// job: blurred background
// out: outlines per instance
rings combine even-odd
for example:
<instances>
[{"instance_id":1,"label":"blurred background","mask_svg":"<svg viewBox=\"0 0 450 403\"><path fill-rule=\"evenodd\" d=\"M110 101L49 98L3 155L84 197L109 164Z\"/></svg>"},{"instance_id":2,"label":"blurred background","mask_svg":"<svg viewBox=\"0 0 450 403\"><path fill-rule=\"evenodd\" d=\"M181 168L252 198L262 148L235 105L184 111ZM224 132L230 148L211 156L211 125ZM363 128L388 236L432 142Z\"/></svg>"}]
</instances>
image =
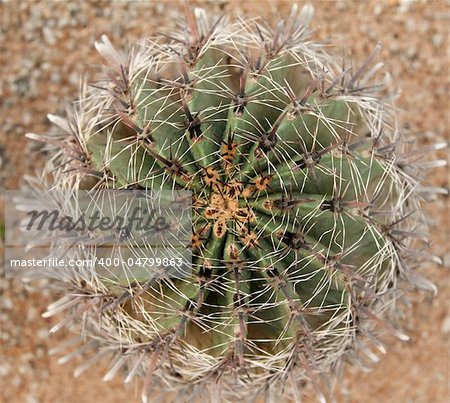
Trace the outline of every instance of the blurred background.
<instances>
[{"instance_id":1,"label":"blurred background","mask_svg":"<svg viewBox=\"0 0 450 403\"><path fill-rule=\"evenodd\" d=\"M0 1L0 190L19 188L23 175L38 172L46 158L39 145L24 138L26 132L44 133L51 128L46 113L61 114L77 95L81 75L93 81L100 71L101 58L94 49L94 41L105 33L117 48L127 49L136 40L174 26L183 18L183 3L179 1L91 1ZM364 2L340 1L314 1L316 12L312 25L314 39L331 43L330 51L340 55L344 52L358 62L364 61L379 39L383 46L380 58L393 79L393 91L397 91L401 130L422 145L445 141L449 139L449 49L450 3L446 1L373 1ZM345 389L338 398L343 402L448 402L450 398L449 387L450 296L449 207L448 197L440 197L431 207L425 206L431 225L433 253L443 258L443 265L430 264L419 270L439 286L439 295L432 300L425 295L415 294L410 313L401 326L412 339L404 343L387 337L388 352L369 374L357 368L347 368ZM62 331L51 337L47 333L52 321L40 317L52 298L51 292L41 289L39 283L26 283L0 278L0 402L59 402L63 403L106 402L139 402L140 384L124 386L119 378L107 383L100 381L105 371L100 367L91 369L78 378L71 376L77 362L59 365L55 356L48 356L47 351L69 336ZM224 1L193 1L194 5L203 7L214 14L229 13L275 19L278 15L288 16L292 1ZM448 167L435 170L430 178L430 185L448 187ZM0 238L4 238L4 204L0 195ZM3 249L0 243L0 262L3 267ZM438 157L448 158L447 149Z\"/></svg>"}]
</instances>

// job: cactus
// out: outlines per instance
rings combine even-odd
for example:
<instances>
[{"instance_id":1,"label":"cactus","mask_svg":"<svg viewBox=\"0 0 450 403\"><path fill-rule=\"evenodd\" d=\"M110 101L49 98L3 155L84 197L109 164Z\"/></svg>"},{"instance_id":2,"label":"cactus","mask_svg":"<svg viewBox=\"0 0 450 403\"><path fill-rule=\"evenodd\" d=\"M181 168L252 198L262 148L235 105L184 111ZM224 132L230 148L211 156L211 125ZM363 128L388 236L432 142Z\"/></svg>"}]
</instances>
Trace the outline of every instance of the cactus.
<instances>
[{"instance_id":1,"label":"cactus","mask_svg":"<svg viewBox=\"0 0 450 403\"><path fill-rule=\"evenodd\" d=\"M187 25L182 31L147 40L127 55L117 52L105 36L95 45L107 62L107 79L83 89L67 120L51 115L50 119L62 130L54 136L29 136L46 142L55 149L45 174L48 185L60 190L63 198L66 189L184 189L192 192L192 275L183 279L163 279L111 286L81 272L60 284L66 295L48 308L47 316L66 310L69 316L52 330L67 324L89 336L69 357L94 352L76 371L78 375L103 356L111 356L111 366L105 378L110 379L120 369L129 382L135 375L144 377L143 400L156 391L168 391L183 399L217 397L229 401L265 394L299 399L306 380L325 398L331 394L330 374L338 374L345 360L363 362L374 357L373 349L385 350L377 335L388 330L402 339L408 338L395 327L400 314L398 300L406 283L435 292L434 286L414 271L417 264L426 255L418 227L420 223L420 182L416 168L407 162L421 153L409 149L398 133L393 109L382 82L374 80L381 65L374 63L380 44L358 69L331 58L320 45L310 41L308 26L313 13L310 5L299 11L294 7L290 16L273 27L258 20L210 20L202 10L186 7Z\"/></svg>"}]
</instances>

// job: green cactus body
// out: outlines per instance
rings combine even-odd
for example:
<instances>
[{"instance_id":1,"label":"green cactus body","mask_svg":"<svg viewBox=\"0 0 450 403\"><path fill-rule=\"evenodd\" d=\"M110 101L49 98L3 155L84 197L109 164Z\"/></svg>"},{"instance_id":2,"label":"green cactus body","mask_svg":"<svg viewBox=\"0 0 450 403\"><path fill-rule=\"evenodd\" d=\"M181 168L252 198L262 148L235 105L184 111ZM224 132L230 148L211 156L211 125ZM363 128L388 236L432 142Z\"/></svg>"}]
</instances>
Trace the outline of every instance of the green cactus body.
<instances>
[{"instance_id":1,"label":"green cactus body","mask_svg":"<svg viewBox=\"0 0 450 403\"><path fill-rule=\"evenodd\" d=\"M286 394L296 396L300 381L310 378L320 390L325 378L346 357L355 355L357 334L375 335L372 324L380 322L385 310L392 313L404 256L402 232L406 237L408 220L401 220L417 202L411 191L413 183L397 164L397 133L389 122L389 110L380 96L381 87L370 84L370 60L359 69L340 70L320 47L310 43L306 32L311 10L307 7L273 29L259 24L217 22L210 25L202 10L187 11L187 35L170 39L171 44L150 40L126 58L116 52L105 38L97 47L108 58L111 79L100 89L90 89L77 105L78 127L71 123L68 130L76 141L67 143L83 157L71 162L64 148L57 157L75 168L68 173L78 188L191 190L193 207L192 252L193 272L188 278L159 280L151 283L105 285L97 280L72 280L72 287L86 296L106 320L100 325L96 316L88 316L87 332L93 335L92 348L113 352L111 375L120 367L126 368L129 380L136 374L146 376L144 399L151 393L150 381L187 396L202 396L202 391L219 389L224 399L252 396L271 387L280 392L287 380Z\"/></svg>"}]
</instances>

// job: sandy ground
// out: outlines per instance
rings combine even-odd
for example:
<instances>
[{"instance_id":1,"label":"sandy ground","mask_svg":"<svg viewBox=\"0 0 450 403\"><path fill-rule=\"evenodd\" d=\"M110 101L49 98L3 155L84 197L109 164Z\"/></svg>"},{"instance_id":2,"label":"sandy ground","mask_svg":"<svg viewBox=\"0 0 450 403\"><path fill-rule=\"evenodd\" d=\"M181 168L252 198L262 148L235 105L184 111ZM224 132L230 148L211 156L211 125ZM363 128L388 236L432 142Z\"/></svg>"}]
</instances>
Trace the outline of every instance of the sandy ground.
<instances>
[{"instance_id":1,"label":"sandy ground","mask_svg":"<svg viewBox=\"0 0 450 403\"><path fill-rule=\"evenodd\" d=\"M165 26L173 26L182 16L182 2L68 2L0 1L0 190L18 188L23 174L37 170L45 158L36 153L39 147L23 138L26 132L46 132L50 126L45 116L49 112L62 114L67 103L76 97L80 74L93 77L101 59L92 46L94 42L105 32L117 47L125 47L137 39L153 33ZM403 131L409 133L422 145L448 139L449 89L449 22L450 3L441 1L386 1L359 1L315 2L316 17L313 23L315 39L331 39L336 53L344 49L357 60L362 61L380 39L383 45L381 56L399 91L398 103ZM421 269L440 289L435 300L419 295L413 300L411 312L402 325L411 338L408 343L388 339L389 350L370 374L353 367L347 370L346 383L347 391L339 397L341 402L449 402L449 356L450 314L448 308L450 293L449 275L450 257L448 249L449 233L449 199L442 197L432 206L426 206L432 224L433 252L444 259L444 266L431 264ZM37 402L84 403L97 401L114 403L139 401L139 385L123 386L118 378L108 383L101 382L102 368L94 368L76 380L72 375L76 362L60 366L55 356L48 357L47 351L65 337L64 333L49 337L47 330L52 322L39 317L52 297L48 292L39 290L39 284L25 284L0 278L0 402ZM292 3L279 1L257 3L227 0L201 3L205 8L218 13L222 10L254 16L258 13L266 18L288 13ZM448 169L443 168L436 171L430 179L431 184L448 187Z\"/></svg>"}]
</instances>

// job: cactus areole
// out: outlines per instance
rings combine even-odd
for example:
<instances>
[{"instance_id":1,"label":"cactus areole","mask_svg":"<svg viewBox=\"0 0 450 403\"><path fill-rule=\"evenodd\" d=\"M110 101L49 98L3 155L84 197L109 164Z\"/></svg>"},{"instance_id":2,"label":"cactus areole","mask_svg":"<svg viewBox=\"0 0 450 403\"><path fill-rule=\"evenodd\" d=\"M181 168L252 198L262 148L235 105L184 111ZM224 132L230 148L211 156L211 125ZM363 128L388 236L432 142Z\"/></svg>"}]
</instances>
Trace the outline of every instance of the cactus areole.
<instances>
[{"instance_id":1,"label":"cactus areole","mask_svg":"<svg viewBox=\"0 0 450 403\"><path fill-rule=\"evenodd\" d=\"M106 61L107 79L83 88L67 119L49 116L61 129L57 135L40 137L55 150L45 174L49 186L59 189L138 189L189 190L192 198L192 272L185 278L162 278L110 285L94 274L75 273L60 283L66 296L49 307L48 315L67 311L63 324L81 332L80 346L71 356L88 355L75 373L79 374L105 355L112 359L106 380L121 370L127 382L138 377L143 383L143 401L165 390L182 399L217 397L229 402L264 394L298 399L307 384L329 397L329 375L338 373L344 360L363 361L373 358L375 349L383 350L377 334L388 331L405 338L394 326L403 282L430 289L434 287L414 271L422 244L411 241L416 222L412 211L420 211L417 181L407 166L406 144L400 138L383 81L376 81L380 65L374 62L380 46L358 67L330 57L320 45L310 41L308 30L313 8L293 9L290 16L273 27L259 20L210 20L203 10L186 7L186 28L145 41L126 55L115 50L106 37L95 45Z\"/></svg>"}]
</instances>

